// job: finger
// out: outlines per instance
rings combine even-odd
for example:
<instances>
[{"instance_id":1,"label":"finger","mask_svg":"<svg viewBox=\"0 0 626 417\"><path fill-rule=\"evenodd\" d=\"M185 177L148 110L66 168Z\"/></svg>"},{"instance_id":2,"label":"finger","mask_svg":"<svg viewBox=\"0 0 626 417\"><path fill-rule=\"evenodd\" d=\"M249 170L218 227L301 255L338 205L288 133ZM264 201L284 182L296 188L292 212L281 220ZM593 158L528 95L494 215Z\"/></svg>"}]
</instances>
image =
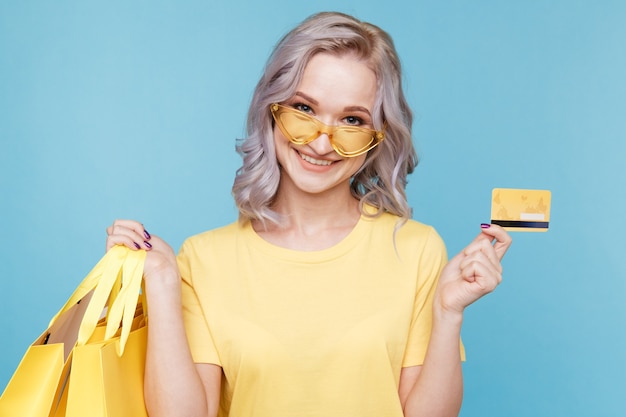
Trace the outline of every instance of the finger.
<instances>
[{"instance_id":1,"label":"finger","mask_svg":"<svg viewBox=\"0 0 626 417\"><path fill-rule=\"evenodd\" d=\"M502 280L502 274L492 267L490 263L486 263L475 260L466 265L461 271L461 276L465 281L476 284L480 288L482 293L491 292Z\"/></svg>"},{"instance_id":2,"label":"finger","mask_svg":"<svg viewBox=\"0 0 626 417\"><path fill-rule=\"evenodd\" d=\"M467 255L462 251L458 253L455 256L448 260L446 267L451 270L457 271L461 268L460 267L461 262L465 259Z\"/></svg>"},{"instance_id":3,"label":"finger","mask_svg":"<svg viewBox=\"0 0 626 417\"><path fill-rule=\"evenodd\" d=\"M142 234L134 229L129 229L125 227L117 225L112 227L112 230L108 237L108 238L115 242L119 241L124 242L129 240L136 243L140 244L143 242L148 242Z\"/></svg>"},{"instance_id":4,"label":"finger","mask_svg":"<svg viewBox=\"0 0 626 417\"><path fill-rule=\"evenodd\" d=\"M150 240L151 236L146 230L143 224L139 222L132 220L121 220L119 219L114 221L113 225L107 228L107 234L113 234L117 230L121 230L126 229L131 230L137 233L142 236L146 240Z\"/></svg>"},{"instance_id":5,"label":"finger","mask_svg":"<svg viewBox=\"0 0 626 417\"><path fill-rule=\"evenodd\" d=\"M492 239L490 236L483 233L480 233L470 244L463 249L463 253L464 253L466 257L470 257L476 253L482 253L487 256L487 257L492 264L498 268L501 268L500 260L496 253L492 244Z\"/></svg>"},{"instance_id":6,"label":"finger","mask_svg":"<svg viewBox=\"0 0 626 417\"><path fill-rule=\"evenodd\" d=\"M126 236L122 235L114 235L108 237L106 241L106 251L110 250L113 247L117 245L121 245L126 247L132 250L137 250L142 249L142 246L130 238ZM144 250L148 248L143 248Z\"/></svg>"},{"instance_id":7,"label":"finger","mask_svg":"<svg viewBox=\"0 0 626 417\"><path fill-rule=\"evenodd\" d=\"M460 269L466 268L469 265L474 262L482 263L487 267L492 269L501 275L502 271L502 265L498 260L494 250L489 244L486 248L476 251L469 255L463 258L459 266Z\"/></svg>"},{"instance_id":8,"label":"finger","mask_svg":"<svg viewBox=\"0 0 626 417\"><path fill-rule=\"evenodd\" d=\"M147 241L151 239L150 234L145 229L141 223L129 220L116 220L112 226L107 227L106 231L108 236L107 238L106 249L108 250L113 246L117 244L123 245L133 249L151 249L152 245Z\"/></svg>"},{"instance_id":9,"label":"finger","mask_svg":"<svg viewBox=\"0 0 626 417\"><path fill-rule=\"evenodd\" d=\"M494 247L495 252L498 258L498 260L502 260L512 243L512 239L510 235L499 225L492 224L487 227L480 226L482 227L481 233L489 237L492 241L495 240Z\"/></svg>"}]
</instances>

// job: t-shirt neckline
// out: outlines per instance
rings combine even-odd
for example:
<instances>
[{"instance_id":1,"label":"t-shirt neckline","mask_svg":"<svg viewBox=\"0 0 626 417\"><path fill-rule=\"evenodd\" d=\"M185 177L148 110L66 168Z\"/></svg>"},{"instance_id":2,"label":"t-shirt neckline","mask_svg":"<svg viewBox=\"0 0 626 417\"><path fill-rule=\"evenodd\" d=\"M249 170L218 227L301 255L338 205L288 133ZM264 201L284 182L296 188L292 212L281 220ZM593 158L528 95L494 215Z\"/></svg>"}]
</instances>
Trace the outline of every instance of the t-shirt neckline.
<instances>
[{"instance_id":1,"label":"t-shirt neckline","mask_svg":"<svg viewBox=\"0 0 626 417\"><path fill-rule=\"evenodd\" d=\"M364 240L363 238L366 233L371 222L372 218L362 214L352 230L345 237L335 244L325 249L315 250L310 251L291 249L279 246L269 242L260 236L253 228L251 222L247 222L243 227L243 232L248 239L251 246L273 257L291 261L310 263L317 263L331 260L341 256L353 248L360 242Z\"/></svg>"}]
</instances>

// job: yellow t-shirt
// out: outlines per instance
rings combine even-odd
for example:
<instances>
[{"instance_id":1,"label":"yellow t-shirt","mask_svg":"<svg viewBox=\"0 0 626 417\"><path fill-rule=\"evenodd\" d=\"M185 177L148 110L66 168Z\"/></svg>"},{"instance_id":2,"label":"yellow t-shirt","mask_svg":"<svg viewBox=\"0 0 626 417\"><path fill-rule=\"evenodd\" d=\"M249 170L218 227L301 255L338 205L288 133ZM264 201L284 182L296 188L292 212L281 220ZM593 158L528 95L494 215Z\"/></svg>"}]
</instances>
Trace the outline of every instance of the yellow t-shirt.
<instances>
[{"instance_id":1,"label":"yellow t-shirt","mask_svg":"<svg viewBox=\"0 0 626 417\"><path fill-rule=\"evenodd\" d=\"M219 364L224 371L219 416L254 417L335 416L382 417L403 416L397 392L401 367L423 364L431 329L432 299L438 276L447 259L445 246L433 228L409 219L395 234L398 217L385 214L375 219L362 217L350 234L335 246L324 250L307 252L285 249L270 244L257 235L250 224L242 226L236 223L191 237L183 244L178 259L183 281L184 319L194 362Z\"/></svg>"}]
</instances>

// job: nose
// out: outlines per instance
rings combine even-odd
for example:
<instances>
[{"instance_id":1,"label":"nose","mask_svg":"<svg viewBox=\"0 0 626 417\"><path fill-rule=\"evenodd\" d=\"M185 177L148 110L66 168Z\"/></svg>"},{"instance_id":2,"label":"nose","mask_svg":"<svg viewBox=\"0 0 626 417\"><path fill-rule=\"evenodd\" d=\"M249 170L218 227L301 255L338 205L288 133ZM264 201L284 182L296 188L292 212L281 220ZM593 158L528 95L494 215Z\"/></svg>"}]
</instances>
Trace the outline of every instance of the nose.
<instances>
[{"instance_id":1,"label":"nose","mask_svg":"<svg viewBox=\"0 0 626 417\"><path fill-rule=\"evenodd\" d=\"M319 136L316 139L309 143L309 147L317 154L321 156L326 155L334 151L330 139L330 133L324 132L320 132Z\"/></svg>"}]
</instances>

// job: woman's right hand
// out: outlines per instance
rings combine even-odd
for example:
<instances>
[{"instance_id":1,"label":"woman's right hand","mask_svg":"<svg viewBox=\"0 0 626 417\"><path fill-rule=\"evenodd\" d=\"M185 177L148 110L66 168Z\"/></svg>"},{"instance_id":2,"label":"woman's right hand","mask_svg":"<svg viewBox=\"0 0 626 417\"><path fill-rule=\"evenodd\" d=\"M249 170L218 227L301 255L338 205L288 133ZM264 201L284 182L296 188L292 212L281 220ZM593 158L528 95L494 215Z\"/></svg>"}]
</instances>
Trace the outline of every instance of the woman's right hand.
<instances>
[{"instance_id":1,"label":"woman's right hand","mask_svg":"<svg viewBox=\"0 0 626 417\"><path fill-rule=\"evenodd\" d=\"M158 279L159 276L163 277L172 276L178 277L178 270L175 253L169 245L157 236L149 234L141 223L133 220L115 220L113 224L106 229L107 234L106 247L107 251L116 245L122 245L134 250L146 250L147 254L144 266L144 278L147 284L151 279Z\"/></svg>"},{"instance_id":2,"label":"woman's right hand","mask_svg":"<svg viewBox=\"0 0 626 417\"><path fill-rule=\"evenodd\" d=\"M140 222L129 220L117 220L106 229L107 235L106 245L107 251L116 245L123 245L132 250L146 250L147 254L144 264L144 276L146 293L148 300L150 319L147 344L144 389L146 406L150 416L193 415L216 416L219 400L222 371L219 366L208 364L194 364L185 331L182 303L182 283L174 252L168 244L157 236L149 234Z\"/></svg>"}]
</instances>

